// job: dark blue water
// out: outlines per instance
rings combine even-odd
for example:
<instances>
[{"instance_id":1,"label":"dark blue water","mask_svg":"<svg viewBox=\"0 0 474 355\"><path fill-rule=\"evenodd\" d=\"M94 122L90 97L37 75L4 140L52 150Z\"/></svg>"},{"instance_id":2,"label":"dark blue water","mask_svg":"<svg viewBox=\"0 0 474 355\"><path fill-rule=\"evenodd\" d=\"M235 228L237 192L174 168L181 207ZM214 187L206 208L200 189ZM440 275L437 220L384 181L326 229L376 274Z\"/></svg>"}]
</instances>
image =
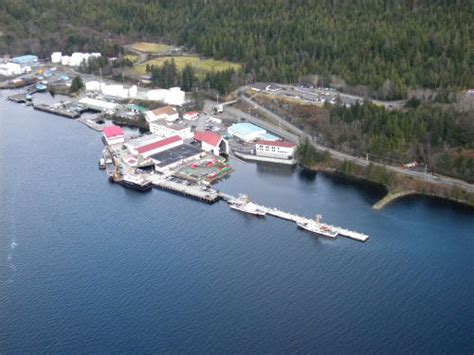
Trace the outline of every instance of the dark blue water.
<instances>
[{"instance_id":1,"label":"dark blue water","mask_svg":"<svg viewBox=\"0 0 474 355\"><path fill-rule=\"evenodd\" d=\"M156 190L148 194L140 194L109 183L96 164L103 145L98 134L77 122L0 100L0 352L155 352L159 351L216 352L244 352L407 353L473 353L474 297L473 270L474 212L442 201L417 198L402 200L377 213L370 207L383 193L370 187L318 174L305 174L301 171L234 162L235 174L217 186L228 193L246 192L256 201L310 216L320 212L328 222L356 229L369 234L372 238L364 244L343 238L324 240L298 230L295 225L269 217L258 219L231 210L222 202L211 206Z\"/></svg>"}]
</instances>

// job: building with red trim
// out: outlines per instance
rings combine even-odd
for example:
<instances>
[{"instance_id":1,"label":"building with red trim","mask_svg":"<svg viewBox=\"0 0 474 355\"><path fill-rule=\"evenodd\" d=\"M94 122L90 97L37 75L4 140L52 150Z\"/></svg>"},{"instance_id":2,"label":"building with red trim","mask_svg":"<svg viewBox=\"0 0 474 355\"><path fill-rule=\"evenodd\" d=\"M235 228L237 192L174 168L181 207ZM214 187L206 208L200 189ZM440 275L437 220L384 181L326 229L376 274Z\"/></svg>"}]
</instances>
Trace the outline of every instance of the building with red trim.
<instances>
[{"instance_id":1,"label":"building with red trim","mask_svg":"<svg viewBox=\"0 0 474 355\"><path fill-rule=\"evenodd\" d=\"M255 152L257 156L261 156L273 158L286 159L293 159L296 149L296 144L290 142L284 141L270 141L262 140L255 143Z\"/></svg>"}]
</instances>

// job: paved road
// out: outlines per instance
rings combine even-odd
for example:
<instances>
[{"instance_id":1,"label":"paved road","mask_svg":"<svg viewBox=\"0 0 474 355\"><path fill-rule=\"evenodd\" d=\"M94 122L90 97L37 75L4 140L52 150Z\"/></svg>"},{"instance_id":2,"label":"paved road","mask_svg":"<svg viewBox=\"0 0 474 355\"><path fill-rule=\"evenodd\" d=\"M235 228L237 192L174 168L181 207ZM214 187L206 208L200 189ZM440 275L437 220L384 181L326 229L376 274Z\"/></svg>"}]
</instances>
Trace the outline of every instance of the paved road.
<instances>
[{"instance_id":1,"label":"paved road","mask_svg":"<svg viewBox=\"0 0 474 355\"><path fill-rule=\"evenodd\" d=\"M317 143L314 138L309 135L302 130L288 122L284 118L269 110L243 95L245 88L239 90L238 94L240 100L263 113L268 117L272 119L281 126L291 130L300 135L300 138L307 137L315 148L319 150L327 150L334 158L341 160L346 160L362 166L366 166L370 163L381 166L385 166L388 170L409 176L412 176L428 182L451 187L458 186L474 194L474 185L466 182L449 177L443 176L436 176L426 173L409 170L397 166L378 164L380 163L370 162L364 159L346 154L323 146ZM275 132L281 132L277 126L273 126ZM242 117L249 116L246 114L241 112ZM226 108L228 111L230 108ZM233 108L232 110L237 110Z\"/></svg>"}]
</instances>

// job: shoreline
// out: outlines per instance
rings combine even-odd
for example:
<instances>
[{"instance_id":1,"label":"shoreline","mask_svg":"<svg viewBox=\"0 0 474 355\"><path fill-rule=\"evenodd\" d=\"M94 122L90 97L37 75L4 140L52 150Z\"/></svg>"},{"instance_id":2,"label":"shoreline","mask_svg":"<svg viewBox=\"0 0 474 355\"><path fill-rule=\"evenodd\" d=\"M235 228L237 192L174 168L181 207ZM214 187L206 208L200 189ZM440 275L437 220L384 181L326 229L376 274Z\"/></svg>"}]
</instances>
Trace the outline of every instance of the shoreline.
<instances>
[{"instance_id":1,"label":"shoreline","mask_svg":"<svg viewBox=\"0 0 474 355\"><path fill-rule=\"evenodd\" d=\"M306 170L314 172L319 172L330 175L343 177L350 180L358 182L371 184L382 188L386 191L383 197L373 204L372 208L378 211L395 201L411 196L420 196L439 199L458 204L464 207L474 209L474 195L462 190L439 188L441 187L431 184L422 184L415 179L407 179L406 177L394 174L397 180L397 184L393 186L371 179L366 175L359 172L346 172L337 167L319 164L311 167L298 163L298 166Z\"/></svg>"}]
</instances>

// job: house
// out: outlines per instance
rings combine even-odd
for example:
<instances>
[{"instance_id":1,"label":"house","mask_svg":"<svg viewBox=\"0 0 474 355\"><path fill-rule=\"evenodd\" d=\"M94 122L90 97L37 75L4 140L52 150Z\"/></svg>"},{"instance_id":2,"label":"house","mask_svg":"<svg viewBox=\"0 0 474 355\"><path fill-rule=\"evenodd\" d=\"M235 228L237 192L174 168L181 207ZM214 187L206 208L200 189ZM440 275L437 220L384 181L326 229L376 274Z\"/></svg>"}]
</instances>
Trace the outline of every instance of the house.
<instances>
[{"instance_id":1,"label":"house","mask_svg":"<svg viewBox=\"0 0 474 355\"><path fill-rule=\"evenodd\" d=\"M179 136L174 136L165 138L154 135L149 135L138 139L129 141L124 144L131 153L136 156L142 156L143 158L147 158L153 155L183 144L183 139Z\"/></svg>"},{"instance_id":2,"label":"house","mask_svg":"<svg viewBox=\"0 0 474 355\"><path fill-rule=\"evenodd\" d=\"M195 111L190 111L192 112L187 112L183 115L183 119L191 121L197 120L199 117L199 112Z\"/></svg>"},{"instance_id":3,"label":"house","mask_svg":"<svg viewBox=\"0 0 474 355\"><path fill-rule=\"evenodd\" d=\"M255 143L255 152L257 156L261 156L274 158L285 159L293 159L295 152L296 148L296 144L285 141L272 141L262 140Z\"/></svg>"},{"instance_id":4,"label":"house","mask_svg":"<svg viewBox=\"0 0 474 355\"><path fill-rule=\"evenodd\" d=\"M173 122L179 119L179 115L177 111L174 107L170 106L166 106L152 110L146 112L145 115L147 122L149 123L154 121L163 119L169 122Z\"/></svg>"},{"instance_id":5,"label":"house","mask_svg":"<svg viewBox=\"0 0 474 355\"><path fill-rule=\"evenodd\" d=\"M223 137L216 133L208 131L196 131L194 135L195 140L201 143L201 147L203 151L210 152L217 156L221 154L229 155L229 144Z\"/></svg>"},{"instance_id":6,"label":"house","mask_svg":"<svg viewBox=\"0 0 474 355\"><path fill-rule=\"evenodd\" d=\"M150 132L157 135L164 137L168 137L177 135L184 139L188 139L194 137L191 131L190 126L181 123L169 122L165 120L159 119L149 123Z\"/></svg>"},{"instance_id":7,"label":"house","mask_svg":"<svg viewBox=\"0 0 474 355\"><path fill-rule=\"evenodd\" d=\"M120 144L124 142L124 133L121 127L114 125L106 127L102 130L103 137L107 145L109 145Z\"/></svg>"}]
</instances>

